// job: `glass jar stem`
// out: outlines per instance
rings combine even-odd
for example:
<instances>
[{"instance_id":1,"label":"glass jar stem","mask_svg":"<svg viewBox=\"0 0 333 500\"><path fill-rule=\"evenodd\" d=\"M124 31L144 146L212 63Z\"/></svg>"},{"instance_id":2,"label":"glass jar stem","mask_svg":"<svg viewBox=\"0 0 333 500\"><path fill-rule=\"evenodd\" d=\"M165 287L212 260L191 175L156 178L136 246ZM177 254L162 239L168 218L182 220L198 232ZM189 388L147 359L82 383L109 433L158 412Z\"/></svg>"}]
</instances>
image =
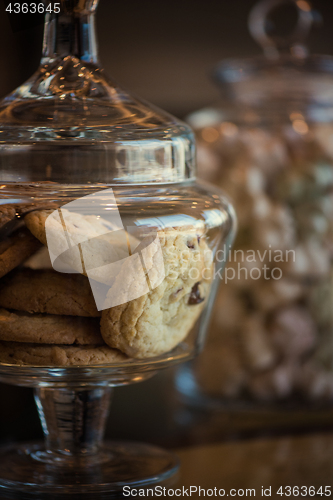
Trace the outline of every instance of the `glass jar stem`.
<instances>
[{"instance_id":1,"label":"glass jar stem","mask_svg":"<svg viewBox=\"0 0 333 500\"><path fill-rule=\"evenodd\" d=\"M104 387L70 388L35 388L35 398L45 437L46 452L50 455L61 456L85 457L96 456L99 452L104 433L111 398L112 388Z\"/></svg>"},{"instance_id":2,"label":"glass jar stem","mask_svg":"<svg viewBox=\"0 0 333 500\"><path fill-rule=\"evenodd\" d=\"M66 11L59 14L52 13L46 15L45 21L43 43L43 55L41 61L42 65L49 63L54 60L62 59L69 55L77 58L83 61L98 64L97 43L95 25L95 7L92 11L86 10L79 12L70 12Z\"/></svg>"}]
</instances>

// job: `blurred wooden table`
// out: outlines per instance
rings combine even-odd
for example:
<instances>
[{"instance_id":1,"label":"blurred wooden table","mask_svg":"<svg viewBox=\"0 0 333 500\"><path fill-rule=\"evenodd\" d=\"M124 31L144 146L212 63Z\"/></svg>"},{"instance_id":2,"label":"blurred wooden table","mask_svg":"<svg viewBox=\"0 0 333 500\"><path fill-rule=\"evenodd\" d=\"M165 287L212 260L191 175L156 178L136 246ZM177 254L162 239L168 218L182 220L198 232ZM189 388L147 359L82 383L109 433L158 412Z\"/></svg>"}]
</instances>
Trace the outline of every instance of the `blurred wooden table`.
<instances>
[{"instance_id":1,"label":"blurred wooden table","mask_svg":"<svg viewBox=\"0 0 333 500\"><path fill-rule=\"evenodd\" d=\"M227 495L231 489L255 489L257 497L265 498L261 496L261 488L272 488L272 494L270 498L279 499L288 497L276 494L281 485L284 492L286 486L314 486L316 491L322 486L325 493L325 486L331 486L333 498L333 433L317 433L301 436L242 440L220 443L214 445L191 447L176 450L182 462L180 474L175 487L182 487L199 486L206 489L223 488ZM303 496L299 494L298 498L325 498L325 495ZM234 498L241 498L240 494ZM292 495L288 498L297 498ZM191 498L199 498L198 495Z\"/></svg>"}]
</instances>

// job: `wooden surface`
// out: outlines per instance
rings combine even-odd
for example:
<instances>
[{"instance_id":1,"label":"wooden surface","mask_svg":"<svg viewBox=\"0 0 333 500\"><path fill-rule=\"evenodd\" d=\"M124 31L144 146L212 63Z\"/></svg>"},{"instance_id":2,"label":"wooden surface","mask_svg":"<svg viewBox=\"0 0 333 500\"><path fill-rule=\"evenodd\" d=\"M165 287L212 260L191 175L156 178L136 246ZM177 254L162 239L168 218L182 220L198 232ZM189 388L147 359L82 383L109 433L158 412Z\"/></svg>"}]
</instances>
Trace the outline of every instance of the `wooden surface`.
<instances>
[{"instance_id":1,"label":"wooden surface","mask_svg":"<svg viewBox=\"0 0 333 500\"><path fill-rule=\"evenodd\" d=\"M331 486L333 491L333 433L317 433L308 435L293 437L284 437L264 439L253 439L227 442L206 446L191 447L177 450L182 463L179 477L177 481L177 487L188 487L195 485L205 488L224 488L228 492L231 488L247 490L253 487L256 491L256 497L262 498L261 493L261 487L267 488L272 487L272 498L279 499L288 497L275 494L280 486L314 486L317 490L322 486ZM313 498L330 498L318 495ZM298 498L307 498L310 496L303 496L299 495ZM288 498L296 498L295 495Z\"/></svg>"}]
</instances>

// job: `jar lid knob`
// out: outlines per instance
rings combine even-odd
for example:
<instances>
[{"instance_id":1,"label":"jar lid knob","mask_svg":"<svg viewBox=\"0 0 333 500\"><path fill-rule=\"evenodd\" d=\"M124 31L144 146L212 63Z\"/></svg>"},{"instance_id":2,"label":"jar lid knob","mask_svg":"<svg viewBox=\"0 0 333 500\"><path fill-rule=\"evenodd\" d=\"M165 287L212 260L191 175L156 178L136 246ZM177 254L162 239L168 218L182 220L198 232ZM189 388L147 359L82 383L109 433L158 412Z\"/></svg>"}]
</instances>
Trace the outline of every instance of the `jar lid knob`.
<instances>
[{"instance_id":1,"label":"jar lid knob","mask_svg":"<svg viewBox=\"0 0 333 500\"><path fill-rule=\"evenodd\" d=\"M248 23L250 32L255 40L261 45L267 58L272 59L278 59L280 54L288 50L295 57L301 59L306 57L308 52L304 43L316 18L315 13L312 9L311 5L308 0L264 0L257 3L251 11L249 17ZM296 25L293 31L287 36L270 35L268 30L269 26L269 14L274 10L286 4L293 5L297 10L298 17Z\"/></svg>"}]
</instances>

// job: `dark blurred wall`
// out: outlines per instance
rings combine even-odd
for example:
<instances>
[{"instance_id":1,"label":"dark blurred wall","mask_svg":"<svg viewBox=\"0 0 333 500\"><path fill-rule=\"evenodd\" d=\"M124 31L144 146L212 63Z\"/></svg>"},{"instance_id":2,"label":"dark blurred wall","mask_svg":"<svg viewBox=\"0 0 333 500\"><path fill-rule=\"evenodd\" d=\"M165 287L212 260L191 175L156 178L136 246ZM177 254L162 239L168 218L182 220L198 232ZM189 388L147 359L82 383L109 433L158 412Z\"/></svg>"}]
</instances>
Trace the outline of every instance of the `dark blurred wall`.
<instances>
[{"instance_id":1,"label":"dark blurred wall","mask_svg":"<svg viewBox=\"0 0 333 500\"><path fill-rule=\"evenodd\" d=\"M247 32L247 18L249 11L254 4L254 0L139 0L101 0L97 15L98 34L101 60L109 74L124 86L137 94L170 111L181 116L216 99L218 92L208 79L207 74L217 61L227 57L246 57L259 54L260 49ZM0 62L1 66L0 95L3 96L28 77L38 65L41 49L42 25L13 33L4 9L4 1L0 0ZM309 46L312 52L333 54L333 0L313 0L313 5L322 14L323 22L321 26L314 28L309 39Z\"/></svg>"}]
</instances>

